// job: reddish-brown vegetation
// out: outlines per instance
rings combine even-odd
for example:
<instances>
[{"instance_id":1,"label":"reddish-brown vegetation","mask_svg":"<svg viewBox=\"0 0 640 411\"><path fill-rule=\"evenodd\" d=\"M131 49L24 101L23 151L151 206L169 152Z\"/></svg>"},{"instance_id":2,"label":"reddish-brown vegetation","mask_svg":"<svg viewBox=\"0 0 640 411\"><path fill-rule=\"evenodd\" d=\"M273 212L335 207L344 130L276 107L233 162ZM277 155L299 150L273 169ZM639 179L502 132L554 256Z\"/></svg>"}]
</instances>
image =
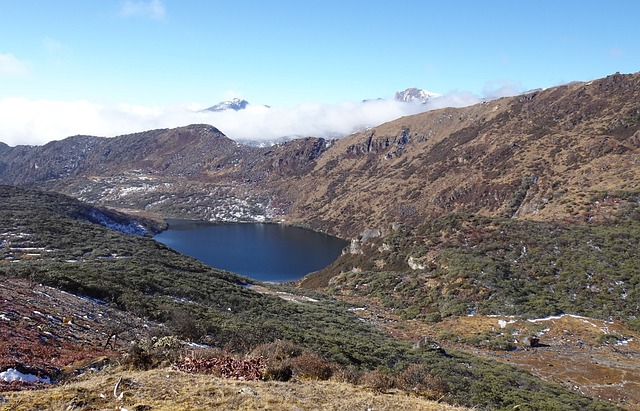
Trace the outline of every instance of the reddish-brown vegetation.
<instances>
[{"instance_id":1,"label":"reddish-brown vegetation","mask_svg":"<svg viewBox=\"0 0 640 411\"><path fill-rule=\"evenodd\" d=\"M211 374L219 377L253 381L262 379L266 364L261 357L244 359L234 358L228 355L211 358L199 358L185 357L178 361L174 366L178 370L190 373Z\"/></svg>"}]
</instances>

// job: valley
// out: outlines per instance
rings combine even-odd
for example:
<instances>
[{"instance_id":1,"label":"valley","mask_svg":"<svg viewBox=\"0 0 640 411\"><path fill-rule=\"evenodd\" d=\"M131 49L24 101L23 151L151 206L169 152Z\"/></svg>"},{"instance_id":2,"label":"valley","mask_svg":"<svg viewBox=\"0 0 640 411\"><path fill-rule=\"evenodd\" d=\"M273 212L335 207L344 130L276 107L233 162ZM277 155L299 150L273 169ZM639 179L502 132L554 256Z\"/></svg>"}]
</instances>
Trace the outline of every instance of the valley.
<instances>
[{"instance_id":1,"label":"valley","mask_svg":"<svg viewBox=\"0 0 640 411\"><path fill-rule=\"evenodd\" d=\"M640 74L617 74L591 82L570 84L461 108L444 108L398 119L337 140L309 137L260 148L235 143L211 125L193 125L108 138L77 136L39 146L0 146L0 184L0 219L3 335L16 335L15 341L54 340L63 351L53 363L41 363L46 356L33 347L34 361L4 354L2 367L21 366L75 384L51 390L2 394L1 410L56 392L62 407L71 404L88 381L103 390L131 369L148 372L127 379L161 378L154 373L189 355L190 343L204 344L218 353L245 359L266 344L294 344L295 357L267 358L274 370L289 369L295 382L313 382L300 357L320 369L331 369L330 382L351 384L330 389L359 391L363 403L435 400L478 409L567 409L640 409L640 344ZM294 284L269 285L201 264L147 238L169 218L233 222L272 222L309 228L351 241L336 262ZM88 346L110 361L103 371L74 380L67 368L93 359L68 344ZM106 347L111 327L118 322L138 325L122 332L122 337L140 348L136 357L123 345ZM169 350L154 349L150 341L172 336L181 342ZM263 388L239 383L232 388L266 399ZM147 405L148 397L131 397L128 406ZM85 404L119 405L91 397ZM142 352L153 366L138 364ZM410 406L438 410L436 403ZM55 300L49 312L39 307ZM70 409L92 409L78 403Z\"/></svg>"}]
</instances>

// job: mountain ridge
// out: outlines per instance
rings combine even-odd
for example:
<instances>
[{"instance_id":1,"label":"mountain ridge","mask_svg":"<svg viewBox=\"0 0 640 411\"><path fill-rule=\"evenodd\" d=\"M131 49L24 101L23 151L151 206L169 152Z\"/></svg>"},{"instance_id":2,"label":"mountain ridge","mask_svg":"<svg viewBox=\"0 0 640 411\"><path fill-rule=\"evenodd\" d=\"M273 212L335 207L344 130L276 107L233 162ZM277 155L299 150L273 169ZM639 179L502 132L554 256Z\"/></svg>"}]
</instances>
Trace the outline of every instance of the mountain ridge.
<instances>
[{"instance_id":1,"label":"mountain ridge","mask_svg":"<svg viewBox=\"0 0 640 411\"><path fill-rule=\"evenodd\" d=\"M575 83L460 108L444 108L398 119L334 141L317 138L298 139L266 147L250 147L233 142L212 126L198 125L146 132L102 140L73 138L39 147L10 147L0 151L0 182L35 186L60 191L95 203L124 208L145 209L170 217L239 221L232 213L241 213L240 221L282 221L292 224L301 224L347 238L356 238L362 230L370 228L384 230L396 223L420 223L423 219L457 211L530 219L564 219L581 220L604 217L607 207L620 207L629 201L619 197L615 204L582 200L602 192L616 194L640 186L640 175L634 159L640 146L639 120L640 116L640 74L625 75L617 74L587 83ZM136 190L124 190L129 185Z\"/></svg>"}]
</instances>

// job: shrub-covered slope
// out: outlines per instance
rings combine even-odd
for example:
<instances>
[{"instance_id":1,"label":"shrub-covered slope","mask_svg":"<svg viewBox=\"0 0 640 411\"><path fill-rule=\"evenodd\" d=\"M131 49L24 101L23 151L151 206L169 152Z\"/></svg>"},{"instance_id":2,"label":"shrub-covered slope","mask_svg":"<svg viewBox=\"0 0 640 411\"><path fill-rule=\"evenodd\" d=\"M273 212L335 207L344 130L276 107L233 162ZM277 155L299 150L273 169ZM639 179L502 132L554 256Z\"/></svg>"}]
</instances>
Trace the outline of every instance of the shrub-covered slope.
<instances>
[{"instance_id":1,"label":"shrub-covered slope","mask_svg":"<svg viewBox=\"0 0 640 411\"><path fill-rule=\"evenodd\" d=\"M404 227L391 232L385 237L368 239L353 253L343 255L331 266L304 279L302 286L327 286L336 294L372 297L388 308L394 309L408 318L438 319L453 315L482 314L518 315L530 318L568 313L622 321L633 328L640 329L640 299L640 223L634 210L627 210L625 216L618 215L615 222L583 224L527 221L462 214L455 214L429 221L415 227Z\"/></svg>"},{"instance_id":2,"label":"shrub-covered slope","mask_svg":"<svg viewBox=\"0 0 640 411\"><path fill-rule=\"evenodd\" d=\"M608 405L596 402L559 387L548 385L528 374L510 367L463 354L416 348L379 332L344 308L326 300L304 303L287 301L271 295L256 293L247 287L252 281L233 274L213 269L169 249L148 238L118 232L77 217L76 210L85 206L63 196L0 186L0 220L3 256L0 266L0 276L21 277L103 300L126 311L165 323L176 333L184 337L246 352L261 343L284 339L309 348L335 363L362 369L378 369L381 377L386 373L397 373L414 364L440 380L446 389L448 401L475 406L504 408L533 402L543 409L608 409Z\"/></svg>"}]
</instances>

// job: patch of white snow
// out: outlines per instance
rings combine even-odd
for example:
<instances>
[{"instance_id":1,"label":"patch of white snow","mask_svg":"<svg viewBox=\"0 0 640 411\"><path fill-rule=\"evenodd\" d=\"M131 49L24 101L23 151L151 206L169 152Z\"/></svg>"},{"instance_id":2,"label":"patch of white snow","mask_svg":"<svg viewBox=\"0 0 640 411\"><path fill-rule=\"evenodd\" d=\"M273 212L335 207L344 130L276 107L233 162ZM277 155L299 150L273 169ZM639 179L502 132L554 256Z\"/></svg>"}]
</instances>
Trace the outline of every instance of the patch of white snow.
<instances>
[{"instance_id":1,"label":"patch of white snow","mask_svg":"<svg viewBox=\"0 0 640 411\"><path fill-rule=\"evenodd\" d=\"M25 374L20 372L13 368L10 368L5 371L0 372L0 379L6 381L4 382L21 381L31 383L41 382L44 383L51 383L50 378L47 376L42 377L37 375L29 374Z\"/></svg>"}]
</instances>

